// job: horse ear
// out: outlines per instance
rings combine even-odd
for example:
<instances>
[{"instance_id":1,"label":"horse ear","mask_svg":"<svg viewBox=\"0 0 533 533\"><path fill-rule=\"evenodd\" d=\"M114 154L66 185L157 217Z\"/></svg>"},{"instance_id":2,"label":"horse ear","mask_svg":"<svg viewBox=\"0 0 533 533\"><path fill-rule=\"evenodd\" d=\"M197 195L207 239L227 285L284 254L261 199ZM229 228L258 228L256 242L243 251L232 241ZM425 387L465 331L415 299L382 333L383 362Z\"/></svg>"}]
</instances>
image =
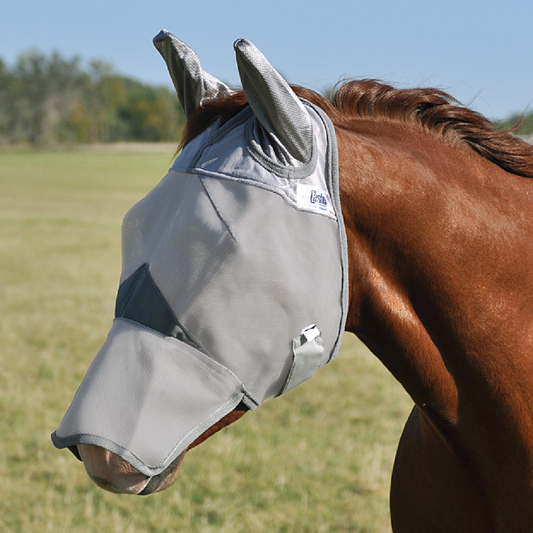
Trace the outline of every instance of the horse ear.
<instances>
[{"instance_id":1,"label":"horse ear","mask_svg":"<svg viewBox=\"0 0 533 533\"><path fill-rule=\"evenodd\" d=\"M268 134L274 136L295 159L302 163L307 163L311 159L313 142L313 131L310 117L302 103L288 84L282 77L270 64L259 50L251 43L243 38L234 43L241 82L247 99L256 117Z\"/></svg>"},{"instance_id":2,"label":"horse ear","mask_svg":"<svg viewBox=\"0 0 533 533\"><path fill-rule=\"evenodd\" d=\"M202 69L198 58L194 51L166 30L162 30L153 40L154 45L165 61L181 104L188 118L202 102L205 98L215 98L220 95L228 95L233 92L225 84L209 74Z\"/></svg>"}]
</instances>

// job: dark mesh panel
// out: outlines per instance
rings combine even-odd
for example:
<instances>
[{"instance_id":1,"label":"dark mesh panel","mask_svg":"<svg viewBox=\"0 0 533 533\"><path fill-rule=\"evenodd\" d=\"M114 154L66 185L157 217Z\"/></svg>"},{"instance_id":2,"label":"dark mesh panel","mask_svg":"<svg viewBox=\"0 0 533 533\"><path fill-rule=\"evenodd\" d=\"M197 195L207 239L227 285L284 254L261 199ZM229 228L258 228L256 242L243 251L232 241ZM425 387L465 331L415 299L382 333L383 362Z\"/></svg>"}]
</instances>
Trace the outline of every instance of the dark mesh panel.
<instances>
[{"instance_id":1,"label":"dark mesh panel","mask_svg":"<svg viewBox=\"0 0 533 533\"><path fill-rule=\"evenodd\" d=\"M116 318L125 318L146 326L154 330L187 343L196 348L197 346L184 331L157 287L150 274L148 264L144 264L121 284L117 296L115 311Z\"/></svg>"}]
</instances>

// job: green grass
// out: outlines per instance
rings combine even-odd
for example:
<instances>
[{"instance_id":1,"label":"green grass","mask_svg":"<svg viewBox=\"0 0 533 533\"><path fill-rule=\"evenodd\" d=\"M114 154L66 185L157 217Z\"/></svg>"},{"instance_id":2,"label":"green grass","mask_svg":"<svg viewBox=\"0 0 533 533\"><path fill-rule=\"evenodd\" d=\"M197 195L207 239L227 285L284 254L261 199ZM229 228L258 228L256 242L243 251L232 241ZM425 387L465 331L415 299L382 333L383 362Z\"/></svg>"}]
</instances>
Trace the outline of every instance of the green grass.
<instances>
[{"instance_id":1,"label":"green grass","mask_svg":"<svg viewBox=\"0 0 533 533\"><path fill-rule=\"evenodd\" d=\"M353 336L347 334L338 358L306 383L281 398L269 401L186 456L179 481L169 491L145 498L112 495L96 488L88 479L81 464L68 452L54 449L49 436L60 421L90 361L105 338L112 319L120 266L120 222L125 211L159 181L171 164L172 150L165 153L95 152L74 151L62 153L0 152L0 532L266 532L389 532L388 493L394 451L411 403L401 388Z\"/></svg>"}]
</instances>

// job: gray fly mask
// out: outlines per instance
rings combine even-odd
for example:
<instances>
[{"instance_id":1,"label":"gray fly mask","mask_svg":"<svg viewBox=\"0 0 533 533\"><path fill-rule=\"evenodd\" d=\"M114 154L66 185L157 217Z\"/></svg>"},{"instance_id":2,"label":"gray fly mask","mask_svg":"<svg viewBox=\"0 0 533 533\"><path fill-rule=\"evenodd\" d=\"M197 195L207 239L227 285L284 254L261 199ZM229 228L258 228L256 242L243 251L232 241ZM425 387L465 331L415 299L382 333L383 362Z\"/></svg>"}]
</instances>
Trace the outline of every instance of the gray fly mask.
<instances>
[{"instance_id":1,"label":"gray fly mask","mask_svg":"<svg viewBox=\"0 0 533 533\"><path fill-rule=\"evenodd\" d=\"M217 122L187 145L163 180L125 215L122 230L123 266L116 304L116 317L106 340L92 363L69 408L52 439L58 449L86 443L103 447L123 458L148 477L160 473L200 435L241 403L253 410L265 399L280 395L311 377L316 370L333 359L340 345L347 311L347 266L345 236L339 201L336 142L332 123L322 111L298 97L250 41L240 40L235 43L239 73L249 105L222 126ZM153 41L166 62L185 112L190 115L203 100L232 93L225 85L202 70L194 52L164 30Z\"/></svg>"}]
</instances>

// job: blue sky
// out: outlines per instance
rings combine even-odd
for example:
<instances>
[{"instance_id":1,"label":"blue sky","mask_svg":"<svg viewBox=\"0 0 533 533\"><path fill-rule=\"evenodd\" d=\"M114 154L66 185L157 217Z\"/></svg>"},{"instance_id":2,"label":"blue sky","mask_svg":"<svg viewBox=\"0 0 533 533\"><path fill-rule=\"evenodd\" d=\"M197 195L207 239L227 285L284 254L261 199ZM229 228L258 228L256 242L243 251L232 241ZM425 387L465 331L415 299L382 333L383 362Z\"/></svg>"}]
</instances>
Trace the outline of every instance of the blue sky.
<instances>
[{"instance_id":1,"label":"blue sky","mask_svg":"<svg viewBox=\"0 0 533 533\"><path fill-rule=\"evenodd\" d=\"M197 51L204 70L231 84L239 85L232 44L237 38L244 37L252 41L290 82L320 90L342 79L358 77L377 77L401 87L420 86L436 86L446 90L462 102L491 118L501 118L533 106L533 2L526 0L495 1L451 0L444 2L385 0L301 0L266 0L261 2L224 0L171 1L165 0L93 0L86 2L59 0L19 0L12 2L0 0L0 57L12 65L20 53L32 47L46 53L57 50L67 57L79 55L85 60L97 58L110 62L118 72L154 84L169 84L169 78L162 60L151 43L152 37L164 27Z\"/></svg>"}]
</instances>

